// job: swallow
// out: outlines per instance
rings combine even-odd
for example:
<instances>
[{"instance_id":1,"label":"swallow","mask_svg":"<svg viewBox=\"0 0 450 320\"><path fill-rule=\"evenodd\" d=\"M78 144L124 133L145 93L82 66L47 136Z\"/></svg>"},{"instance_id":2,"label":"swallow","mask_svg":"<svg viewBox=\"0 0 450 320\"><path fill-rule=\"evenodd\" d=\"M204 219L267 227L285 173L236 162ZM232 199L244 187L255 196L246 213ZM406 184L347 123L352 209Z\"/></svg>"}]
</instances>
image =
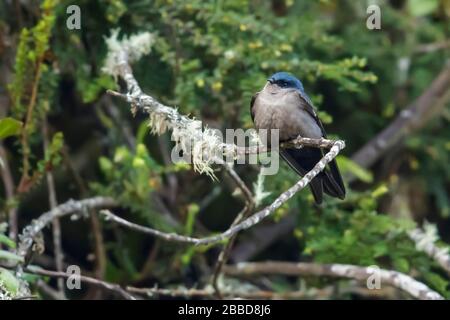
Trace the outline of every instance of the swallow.
<instances>
[{"instance_id":1,"label":"swallow","mask_svg":"<svg viewBox=\"0 0 450 320\"><path fill-rule=\"evenodd\" d=\"M316 113L311 100L305 92L301 81L291 74L284 72L277 72L270 77L262 90L258 92L252 97L250 105L251 117L257 129L278 129L280 143L288 141L298 137L298 136L317 139L326 137L326 133L322 124ZM320 204L323 200L323 193L341 199L345 199L345 188L342 178L335 160L333 159L322 172L313 179L309 185L316 203ZM298 175L303 176L311 170L320 160L324 156L323 149L304 146L300 148L286 148L280 150L280 155Z\"/></svg>"}]
</instances>

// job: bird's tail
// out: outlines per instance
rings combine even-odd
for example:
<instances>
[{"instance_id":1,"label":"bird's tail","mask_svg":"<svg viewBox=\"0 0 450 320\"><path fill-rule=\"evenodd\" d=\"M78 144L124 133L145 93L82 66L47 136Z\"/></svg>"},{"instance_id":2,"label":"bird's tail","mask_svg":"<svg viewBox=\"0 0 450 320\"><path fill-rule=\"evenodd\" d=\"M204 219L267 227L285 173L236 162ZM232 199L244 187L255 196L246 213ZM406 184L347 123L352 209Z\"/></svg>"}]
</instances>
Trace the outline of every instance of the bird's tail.
<instances>
[{"instance_id":1,"label":"bird's tail","mask_svg":"<svg viewBox=\"0 0 450 320\"><path fill-rule=\"evenodd\" d=\"M324 192L332 197L336 197L341 199L345 199L345 187L335 160L333 159L324 170L317 175L309 184L316 203L319 204L322 202ZM299 149L295 148L284 149L280 151L280 154L285 161L301 176L303 176L312 169L323 156L322 150L311 147L304 147Z\"/></svg>"}]
</instances>

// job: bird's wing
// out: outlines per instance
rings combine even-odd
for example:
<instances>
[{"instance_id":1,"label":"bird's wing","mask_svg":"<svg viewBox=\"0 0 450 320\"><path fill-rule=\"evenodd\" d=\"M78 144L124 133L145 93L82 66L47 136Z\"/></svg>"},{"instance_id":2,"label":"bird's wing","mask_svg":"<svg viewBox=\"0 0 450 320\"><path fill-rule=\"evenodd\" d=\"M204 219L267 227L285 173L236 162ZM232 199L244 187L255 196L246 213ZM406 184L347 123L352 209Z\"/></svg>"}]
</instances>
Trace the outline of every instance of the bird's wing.
<instances>
[{"instance_id":1,"label":"bird's wing","mask_svg":"<svg viewBox=\"0 0 450 320\"><path fill-rule=\"evenodd\" d=\"M253 122L254 120L254 116L255 116L253 108L253 106L259 94L259 92L256 92L254 96L253 94L250 105L250 112L252 120Z\"/></svg>"},{"instance_id":2,"label":"bird's wing","mask_svg":"<svg viewBox=\"0 0 450 320\"><path fill-rule=\"evenodd\" d=\"M312 102L308 96L300 91L297 91L300 99L300 106L313 118L320 129L321 129L323 138L326 138L326 133L322 123L321 122L313 106Z\"/></svg>"},{"instance_id":3,"label":"bird's wing","mask_svg":"<svg viewBox=\"0 0 450 320\"><path fill-rule=\"evenodd\" d=\"M285 160L299 173L304 172L303 175L308 171L323 157L323 153L321 149L304 147L300 149L287 149L285 153L289 153L289 156L284 155ZM328 168L323 171L321 175L319 175L323 183L323 190L330 195L336 197L343 199L345 196L345 187L340 173L335 160L334 159L328 164ZM311 101L307 95L299 91L298 93L299 101L299 107L306 111L315 121L319 128L321 129L322 135L325 139L326 135L325 130L313 106ZM316 189L320 192L320 188L312 188ZM315 193L316 202L318 197L317 198Z\"/></svg>"}]
</instances>

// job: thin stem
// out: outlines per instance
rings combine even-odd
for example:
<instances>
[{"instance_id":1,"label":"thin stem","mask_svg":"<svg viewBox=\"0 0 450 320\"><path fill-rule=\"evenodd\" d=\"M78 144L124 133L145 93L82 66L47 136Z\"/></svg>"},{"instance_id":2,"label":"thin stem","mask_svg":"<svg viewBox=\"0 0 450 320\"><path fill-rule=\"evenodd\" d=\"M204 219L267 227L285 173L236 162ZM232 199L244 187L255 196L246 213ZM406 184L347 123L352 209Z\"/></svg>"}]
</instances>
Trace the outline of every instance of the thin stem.
<instances>
[{"instance_id":1,"label":"thin stem","mask_svg":"<svg viewBox=\"0 0 450 320\"><path fill-rule=\"evenodd\" d=\"M15 188L13 179L7 156L7 152L1 140L0 142L0 157L2 161L2 165L0 165L0 170L3 182L5 189L5 194L7 202L8 210L7 208L9 227L9 237L15 241L17 237L18 231L18 227L17 206L12 203L15 197Z\"/></svg>"},{"instance_id":2,"label":"thin stem","mask_svg":"<svg viewBox=\"0 0 450 320\"><path fill-rule=\"evenodd\" d=\"M315 177L322 171L329 162L333 160L344 147L345 145L343 141L337 141L327 154L314 166L314 168L303 177L294 185L282 194L270 205L234 226L232 226L224 232L217 235L203 238L197 238L179 235L172 233L167 233L130 222L122 218L115 215L106 209L100 212L107 217L106 218L133 230L159 237L168 241L191 243L198 245L203 245L216 244L231 237L241 231L249 228L257 224L274 212L299 191L306 187L311 181Z\"/></svg>"},{"instance_id":3,"label":"thin stem","mask_svg":"<svg viewBox=\"0 0 450 320\"><path fill-rule=\"evenodd\" d=\"M63 269L64 259L62 247L61 232L61 227L59 219L55 217L52 221L53 241L56 265L57 271L61 272ZM50 209L54 209L58 206L57 200L55 184L52 169L46 171L46 176L48 191ZM42 128L44 151L44 155L49 149L49 136L47 119L44 116L42 123ZM64 296L64 283L63 279L57 279L57 286L60 294Z\"/></svg>"},{"instance_id":4,"label":"thin stem","mask_svg":"<svg viewBox=\"0 0 450 320\"><path fill-rule=\"evenodd\" d=\"M112 291L118 294L124 298L128 300L136 300L136 298L121 287L120 285L107 282L94 278L82 275L79 275L78 278L81 282L87 283L101 287L110 291ZM44 276L54 277L63 279L67 279L74 276L72 274L56 271L46 270L38 267L32 266L28 266L25 271L34 274Z\"/></svg>"}]
</instances>

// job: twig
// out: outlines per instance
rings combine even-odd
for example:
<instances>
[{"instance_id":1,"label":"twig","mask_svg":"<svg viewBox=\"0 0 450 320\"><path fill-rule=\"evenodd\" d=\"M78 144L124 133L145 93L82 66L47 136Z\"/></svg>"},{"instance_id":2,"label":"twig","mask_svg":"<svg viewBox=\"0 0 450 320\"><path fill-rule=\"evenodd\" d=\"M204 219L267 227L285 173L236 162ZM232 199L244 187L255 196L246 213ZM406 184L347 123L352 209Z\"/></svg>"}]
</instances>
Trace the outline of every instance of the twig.
<instances>
[{"instance_id":1,"label":"twig","mask_svg":"<svg viewBox=\"0 0 450 320\"><path fill-rule=\"evenodd\" d=\"M8 208L7 213L8 211L9 233L9 237L14 240L16 240L18 232L18 227L17 206L12 203L14 199L15 195L14 187L14 183L10 168L6 150L2 142L0 140L0 157L2 160L2 165L0 165L0 170L3 182L5 188L5 192Z\"/></svg>"},{"instance_id":2,"label":"twig","mask_svg":"<svg viewBox=\"0 0 450 320\"><path fill-rule=\"evenodd\" d=\"M95 261L95 273L97 278L103 279L107 263L102 231L100 222L97 213L92 209L88 209L94 239ZM88 195L88 191L84 181L77 171L73 164L68 152L67 148L63 147L62 153L67 169L71 174L77 185L80 191L82 197L86 197Z\"/></svg>"},{"instance_id":3,"label":"twig","mask_svg":"<svg viewBox=\"0 0 450 320\"><path fill-rule=\"evenodd\" d=\"M181 114L175 109L161 103L151 96L143 92L133 74L130 64L145 54L149 52L153 41L153 35L145 33L118 41L116 31L110 38L106 40L109 50L103 70L107 73L116 77L120 76L125 81L127 88L127 95L110 90L106 91L111 95L120 98L131 104L133 114L138 110L148 114L153 133L160 135L168 130L172 130L172 137L175 142L186 154L191 155L193 165L196 171L207 174L214 177L213 171L210 167L218 157L229 159L234 159L240 155L249 154L249 152L267 152L268 149L250 148L241 148L233 144L223 143L221 138L216 135L213 130L206 128L202 130L200 121L194 120ZM334 140L298 138L288 144L299 146L305 145L331 148L335 144Z\"/></svg>"},{"instance_id":4,"label":"twig","mask_svg":"<svg viewBox=\"0 0 450 320\"><path fill-rule=\"evenodd\" d=\"M280 143L280 148L299 147L305 146L308 147L312 147L328 149L334 145L335 141L323 138L316 139L312 138L308 138L299 136L298 137L290 141ZM264 146L242 147L236 146L235 151L237 156L266 153L271 151L271 147Z\"/></svg>"},{"instance_id":5,"label":"twig","mask_svg":"<svg viewBox=\"0 0 450 320\"><path fill-rule=\"evenodd\" d=\"M418 46L414 49L414 53L429 53L440 50L450 48L450 40L444 40L446 41L442 41L425 44L422 44Z\"/></svg>"},{"instance_id":6,"label":"twig","mask_svg":"<svg viewBox=\"0 0 450 320\"><path fill-rule=\"evenodd\" d=\"M173 241L191 243L198 245L216 244L217 243L227 239L241 231L249 228L257 224L270 215L298 192L307 186L313 178L319 174L331 160L335 158L339 152L345 145L343 141L336 141L334 145L330 150L314 167L314 168L303 177L294 185L278 197L272 204L236 225L231 227L224 232L217 235L203 238L197 238L179 235L172 233L166 233L130 222L113 214L113 213L107 210L102 210L101 213L105 215L107 219L109 219L130 229L159 237L168 241Z\"/></svg>"},{"instance_id":7,"label":"twig","mask_svg":"<svg viewBox=\"0 0 450 320\"><path fill-rule=\"evenodd\" d=\"M102 100L105 108L116 124L120 128L125 141L129 147L134 149L136 144L136 139L133 134L133 132L127 122L122 119L120 112L117 106L111 101L111 97L105 95L103 100Z\"/></svg>"},{"instance_id":8,"label":"twig","mask_svg":"<svg viewBox=\"0 0 450 320\"><path fill-rule=\"evenodd\" d=\"M20 140L22 148L22 176L18 188L18 193L26 192L29 188L29 160L30 148L28 142L28 132L30 124L32 120L33 111L36 104L38 87L41 75L41 66L43 62L44 56L37 58L35 75L34 76L30 99L27 108L26 117L21 132L21 138Z\"/></svg>"},{"instance_id":9,"label":"twig","mask_svg":"<svg viewBox=\"0 0 450 320\"><path fill-rule=\"evenodd\" d=\"M36 283L36 285L41 291L52 299L55 300L67 300L67 299L61 292L54 289L41 279L39 279ZM59 281L59 279L63 280L63 278L58 278Z\"/></svg>"},{"instance_id":10,"label":"twig","mask_svg":"<svg viewBox=\"0 0 450 320\"><path fill-rule=\"evenodd\" d=\"M449 100L450 76L450 67L446 67L422 94L405 108L393 122L379 133L356 152L351 158L364 168L368 168L379 159L398 142L408 134L414 133L424 125L437 113L445 106L445 102ZM267 233L269 232L266 228L259 226L259 229L255 229L254 237L248 240L245 244L241 244L236 253L238 257L237 261L250 259L260 250L264 249L261 245L260 238L264 237L264 247L267 247L282 235L289 233L294 229L295 225L288 222L291 218L285 217L286 223L279 223L271 227L270 234L272 235L271 239L266 238ZM351 175L345 178L347 182L351 182L355 177ZM250 249L243 249L244 246Z\"/></svg>"},{"instance_id":11,"label":"twig","mask_svg":"<svg viewBox=\"0 0 450 320\"><path fill-rule=\"evenodd\" d=\"M63 269L63 255L61 237L61 229L60 222L58 218L54 218L52 222L53 240L56 268L60 273ZM48 191L50 209L55 209L58 205L57 201L54 178L53 176L52 169L46 171L46 176ZM49 149L49 136L47 119L44 116L42 123L42 128L44 151L44 155ZM64 296L64 284L63 279L57 279L57 286L60 294Z\"/></svg>"},{"instance_id":12,"label":"twig","mask_svg":"<svg viewBox=\"0 0 450 320\"><path fill-rule=\"evenodd\" d=\"M425 300L442 300L443 298L440 294L432 290L424 284L414 279L408 275L395 271L380 269L374 270L369 267L364 267L352 265L340 264L293 263L289 262L263 262L261 263L240 263L235 266L225 266L224 270L225 274L233 276L258 276L264 274L298 276L319 276L335 277L353 279L360 281L367 281L369 277L379 276L381 284L386 284L402 290L408 293L415 298Z\"/></svg>"},{"instance_id":13,"label":"twig","mask_svg":"<svg viewBox=\"0 0 450 320\"><path fill-rule=\"evenodd\" d=\"M98 286L114 292L120 295L124 298L128 300L136 300L136 298L122 288L120 285L107 282L94 278L82 275L79 275L78 278L81 282L83 282ZM66 273L57 271L46 270L38 267L32 266L28 266L25 271L31 273L38 275L44 276L55 277L65 279L73 277L73 274Z\"/></svg>"},{"instance_id":14,"label":"twig","mask_svg":"<svg viewBox=\"0 0 450 320\"><path fill-rule=\"evenodd\" d=\"M255 207L254 197L252 193L236 172L228 163L224 163L223 165L226 170L228 174L234 181L236 185L241 191L244 196L245 200L245 205L243 209L236 217L231 226L234 227L240 223L249 216L250 216L253 211ZM219 255L215 266L213 275L212 280L212 284L218 297L222 298L221 290L218 285L218 280L221 273L223 267L227 261L237 235L238 234L234 234L225 245L221 251Z\"/></svg>"},{"instance_id":15,"label":"twig","mask_svg":"<svg viewBox=\"0 0 450 320\"><path fill-rule=\"evenodd\" d=\"M87 209L90 208L94 209L110 207L114 207L118 205L116 201L112 198L106 197L95 197L77 201L73 200L70 200L43 214L37 219L32 221L30 225L26 226L19 237L19 243L17 251L17 254L22 257L26 257L39 233L56 218L60 218L71 214L75 212L82 212Z\"/></svg>"},{"instance_id":16,"label":"twig","mask_svg":"<svg viewBox=\"0 0 450 320\"><path fill-rule=\"evenodd\" d=\"M310 298L312 295L317 296L328 296L332 295L332 290L329 288L317 290L313 294L307 292L299 291L286 292L280 293L266 290L246 291L236 291L226 290L222 291L223 297L229 299L233 298L246 299L268 299L272 300L277 299L301 299ZM214 290L206 288L204 289L191 289L179 288L175 289L155 288L138 288L129 286L125 289L132 293L147 295L151 297L160 295L164 296L173 297L198 298L214 298Z\"/></svg>"}]
</instances>

